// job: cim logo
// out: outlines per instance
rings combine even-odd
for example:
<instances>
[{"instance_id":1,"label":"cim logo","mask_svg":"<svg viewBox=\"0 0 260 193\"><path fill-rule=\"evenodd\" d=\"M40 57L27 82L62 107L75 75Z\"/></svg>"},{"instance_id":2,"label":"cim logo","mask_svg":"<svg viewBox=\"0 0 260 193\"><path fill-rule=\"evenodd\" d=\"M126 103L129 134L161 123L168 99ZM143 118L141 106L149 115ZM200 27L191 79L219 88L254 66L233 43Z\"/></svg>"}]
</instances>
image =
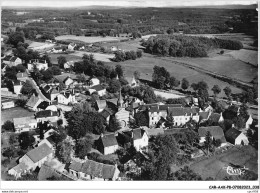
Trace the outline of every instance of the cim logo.
<instances>
[{"instance_id":1,"label":"cim logo","mask_svg":"<svg viewBox=\"0 0 260 193\"><path fill-rule=\"evenodd\" d=\"M225 171L226 169L227 174L232 175L244 175L246 170L247 170L249 169L244 166L243 168L242 168L238 166L229 166L231 165L228 166L223 168Z\"/></svg>"}]
</instances>

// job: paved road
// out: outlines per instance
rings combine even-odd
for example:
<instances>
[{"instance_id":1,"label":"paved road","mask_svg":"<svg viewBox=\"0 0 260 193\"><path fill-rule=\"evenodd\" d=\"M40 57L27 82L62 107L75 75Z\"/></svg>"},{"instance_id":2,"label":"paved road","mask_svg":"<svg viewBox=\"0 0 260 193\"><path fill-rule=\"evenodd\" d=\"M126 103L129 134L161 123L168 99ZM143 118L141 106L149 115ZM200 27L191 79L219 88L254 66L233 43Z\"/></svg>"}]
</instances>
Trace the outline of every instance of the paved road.
<instances>
[{"instance_id":1,"label":"paved road","mask_svg":"<svg viewBox=\"0 0 260 193\"><path fill-rule=\"evenodd\" d=\"M38 94L39 98L40 98L44 101L50 102L50 100L43 95L40 89L36 83L32 78L27 79L29 80L31 84Z\"/></svg>"}]
</instances>

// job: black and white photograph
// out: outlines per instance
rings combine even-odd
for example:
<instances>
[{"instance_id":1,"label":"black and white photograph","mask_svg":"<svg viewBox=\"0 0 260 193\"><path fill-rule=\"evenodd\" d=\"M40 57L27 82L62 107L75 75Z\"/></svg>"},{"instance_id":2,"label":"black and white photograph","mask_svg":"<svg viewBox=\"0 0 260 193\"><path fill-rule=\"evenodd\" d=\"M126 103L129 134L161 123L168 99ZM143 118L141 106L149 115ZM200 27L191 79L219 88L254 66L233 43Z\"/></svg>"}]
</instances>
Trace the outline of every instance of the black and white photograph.
<instances>
[{"instance_id":1,"label":"black and white photograph","mask_svg":"<svg viewBox=\"0 0 260 193\"><path fill-rule=\"evenodd\" d=\"M111 184L124 184L121 189L139 188L131 184L142 182L142 188L167 188L158 184L160 182L169 184L168 189L191 189L195 183L201 184L193 189L220 190L243 189L253 192L259 190L258 165L258 1L242 0L95 0L1 0L1 187L6 190L24 190L49 188L70 189L89 189L93 183L96 188L104 188L107 183L110 189L120 188ZM56 181L57 187L49 186L50 181Z\"/></svg>"}]
</instances>

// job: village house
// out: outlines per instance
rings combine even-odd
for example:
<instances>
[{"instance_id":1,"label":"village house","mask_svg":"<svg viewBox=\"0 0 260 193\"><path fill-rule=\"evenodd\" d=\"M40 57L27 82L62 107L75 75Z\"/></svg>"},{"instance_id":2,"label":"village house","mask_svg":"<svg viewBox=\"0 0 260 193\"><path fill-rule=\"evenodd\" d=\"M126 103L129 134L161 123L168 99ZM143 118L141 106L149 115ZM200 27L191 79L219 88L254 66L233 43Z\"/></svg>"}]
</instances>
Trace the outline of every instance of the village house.
<instances>
[{"instance_id":1,"label":"village house","mask_svg":"<svg viewBox=\"0 0 260 193\"><path fill-rule=\"evenodd\" d=\"M78 45L74 43L70 43L68 46L68 50L71 51L75 50L73 49Z\"/></svg>"},{"instance_id":2,"label":"village house","mask_svg":"<svg viewBox=\"0 0 260 193\"><path fill-rule=\"evenodd\" d=\"M68 62L64 63L64 69L72 69L70 68L74 67L74 61L66 61Z\"/></svg>"},{"instance_id":3,"label":"village house","mask_svg":"<svg viewBox=\"0 0 260 193\"><path fill-rule=\"evenodd\" d=\"M168 116L170 116L172 117L174 126L180 126L185 124L191 120L192 120L198 123L199 121L199 108L197 107L169 107L168 110Z\"/></svg>"},{"instance_id":4,"label":"village house","mask_svg":"<svg viewBox=\"0 0 260 193\"><path fill-rule=\"evenodd\" d=\"M107 108L104 108L106 109L102 109L104 110L100 112L100 114L106 121L108 125L109 123L110 118L114 113L111 109Z\"/></svg>"},{"instance_id":5,"label":"village house","mask_svg":"<svg viewBox=\"0 0 260 193\"><path fill-rule=\"evenodd\" d=\"M201 144L205 142L205 138L208 131L211 135L213 140L213 138L216 140L220 140L221 144L221 147L227 145L226 139L222 128L219 126L210 126L208 127L200 127L198 130L198 132L200 139L199 143Z\"/></svg>"},{"instance_id":6,"label":"village house","mask_svg":"<svg viewBox=\"0 0 260 193\"><path fill-rule=\"evenodd\" d=\"M15 56L7 55L9 56L7 56L3 59L3 63L7 64L9 67L16 66L19 64L22 64L22 60L19 58Z\"/></svg>"},{"instance_id":7,"label":"village house","mask_svg":"<svg viewBox=\"0 0 260 193\"><path fill-rule=\"evenodd\" d=\"M72 162L69 167L69 173L80 179L87 180L110 180L114 181L118 179L120 171L118 170L117 165L110 165L97 162L96 162L92 160L87 160L84 162L72 161Z\"/></svg>"},{"instance_id":8,"label":"village house","mask_svg":"<svg viewBox=\"0 0 260 193\"><path fill-rule=\"evenodd\" d=\"M101 112L105 109L107 105L106 100L96 100L94 104L94 108L99 112Z\"/></svg>"},{"instance_id":9,"label":"village house","mask_svg":"<svg viewBox=\"0 0 260 193\"><path fill-rule=\"evenodd\" d=\"M14 176L16 179L21 177L22 175L30 172L29 166L22 162L23 163L20 163L9 170L8 169L8 174Z\"/></svg>"},{"instance_id":10,"label":"village house","mask_svg":"<svg viewBox=\"0 0 260 193\"><path fill-rule=\"evenodd\" d=\"M133 89L134 87L139 86L139 85L136 80L134 76L133 76L132 80L130 84L130 85Z\"/></svg>"},{"instance_id":11,"label":"village house","mask_svg":"<svg viewBox=\"0 0 260 193\"><path fill-rule=\"evenodd\" d=\"M47 64L46 60L40 60L36 59L34 60L30 60L28 64L28 66L27 66L29 71L33 71L33 70L35 67L39 70L44 70L48 69L48 62Z\"/></svg>"},{"instance_id":12,"label":"village house","mask_svg":"<svg viewBox=\"0 0 260 193\"><path fill-rule=\"evenodd\" d=\"M89 88L90 95L91 94L94 92L98 92L96 93L100 96L102 96L106 94L106 88L99 84L100 85L91 86L93 87Z\"/></svg>"},{"instance_id":13,"label":"village house","mask_svg":"<svg viewBox=\"0 0 260 193\"><path fill-rule=\"evenodd\" d=\"M226 140L230 143L234 145L248 145L249 143L247 136L240 131L234 128L230 128L225 134Z\"/></svg>"},{"instance_id":14,"label":"village house","mask_svg":"<svg viewBox=\"0 0 260 193\"><path fill-rule=\"evenodd\" d=\"M77 84L77 78L75 74L66 73L62 73L64 74L54 76L54 79L56 80L52 80L56 82L58 81L61 85L61 83L65 84L66 88L67 88L72 84Z\"/></svg>"},{"instance_id":15,"label":"village house","mask_svg":"<svg viewBox=\"0 0 260 193\"><path fill-rule=\"evenodd\" d=\"M63 91L57 95L57 99L58 103L68 105L70 103L77 103L75 96L74 90L72 88L72 91Z\"/></svg>"},{"instance_id":16,"label":"village house","mask_svg":"<svg viewBox=\"0 0 260 193\"><path fill-rule=\"evenodd\" d=\"M46 122L44 121L56 122L58 119L58 112L56 111L47 110L44 110L36 112L35 116L38 123L39 122Z\"/></svg>"},{"instance_id":17,"label":"village house","mask_svg":"<svg viewBox=\"0 0 260 193\"><path fill-rule=\"evenodd\" d=\"M31 110L36 111L37 111L37 109L38 105L44 100L40 99L37 95L36 97L34 93L27 102L25 106L26 107Z\"/></svg>"},{"instance_id":18,"label":"village house","mask_svg":"<svg viewBox=\"0 0 260 193\"><path fill-rule=\"evenodd\" d=\"M248 115L246 121L245 128L246 130L249 129L253 122L253 119L251 115Z\"/></svg>"},{"instance_id":19,"label":"village house","mask_svg":"<svg viewBox=\"0 0 260 193\"><path fill-rule=\"evenodd\" d=\"M98 150L99 151L105 155L114 153L119 147L114 133L110 133L112 134L101 134L99 138L95 142L96 145Z\"/></svg>"},{"instance_id":20,"label":"village house","mask_svg":"<svg viewBox=\"0 0 260 193\"><path fill-rule=\"evenodd\" d=\"M140 128L138 128L130 130L126 131L121 132L123 133L118 133L117 140L118 138L118 143L121 143L125 148L125 145L129 144L133 146L138 151L140 151L143 147L147 147L148 145L148 139L149 139L147 134L146 131Z\"/></svg>"},{"instance_id":21,"label":"village house","mask_svg":"<svg viewBox=\"0 0 260 193\"><path fill-rule=\"evenodd\" d=\"M17 80L24 82L26 82L27 79L29 79L28 74L25 72L20 72L16 74Z\"/></svg>"},{"instance_id":22,"label":"village house","mask_svg":"<svg viewBox=\"0 0 260 193\"><path fill-rule=\"evenodd\" d=\"M55 47L51 49L50 52L53 53L63 53L65 49L62 47Z\"/></svg>"},{"instance_id":23,"label":"village house","mask_svg":"<svg viewBox=\"0 0 260 193\"><path fill-rule=\"evenodd\" d=\"M57 88L52 88L49 94L50 94L50 99L51 101L56 100L57 96L60 94L58 86Z\"/></svg>"},{"instance_id":24,"label":"village house","mask_svg":"<svg viewBox=\"0 0 260 193\"><path fill-rule=\"evenodd\" d=\"M111 46L110 50L113 52L117 51L118 49L119 48L115 46Z\"/></svg>"},{"instance_id":25,"label":"village house","mask_svg":"<svg viewBox=\"0 0 260 193\"><path fill-rule=\"evenodd\" d=\"M33 117L21 117L17 118L13 118L14 128L15 128L15 132L18 133L34 130L37 128L37 120Z\"/></svg>"},{"instance_id":26,"label":"village house","mask_svg":"<svg viewBox=\"0 0 260 193\"><path fill-rule=\"evenodd\" d=\"M19 163L24 163L24 164L29 166L30 169L34 170L38 167L40 168L41 166L44 162L53 158L53 152L51 148L46 144L45 143L33 149L26 153L23 157L19 159Z\"/></svg>"},{"instance_id":27,"label":"village house","mask_svg":"<svg viewBox=\"0 0 260 193\"><path fill-rule=\"evenodd\" d=\"M10 99L1 97L1 109L7 109L15 107L15 103L13 99Z\"/></svg>"},{"instance_id":28,"label":"village house","mask_svg":"<svg viewBox=\"0 0 260 193\"><path fill-rule=\"evenodd\" d=\"M19 80L15 80L17 81L13 81L14 93L17 94L21 94L21 90L23 86L23 82Z\"/></svg>"},{"instance_id":29,"label":"village house","mask_svg":"<svg viewBox=\"0 0 260 193\"><path fill-rule=\"evenodd\" d=\"M94 77L90 79L89 80L89 86L92 87L98 85L100 85L100 80L98 78Z\"/></svg>"}]
</instances>

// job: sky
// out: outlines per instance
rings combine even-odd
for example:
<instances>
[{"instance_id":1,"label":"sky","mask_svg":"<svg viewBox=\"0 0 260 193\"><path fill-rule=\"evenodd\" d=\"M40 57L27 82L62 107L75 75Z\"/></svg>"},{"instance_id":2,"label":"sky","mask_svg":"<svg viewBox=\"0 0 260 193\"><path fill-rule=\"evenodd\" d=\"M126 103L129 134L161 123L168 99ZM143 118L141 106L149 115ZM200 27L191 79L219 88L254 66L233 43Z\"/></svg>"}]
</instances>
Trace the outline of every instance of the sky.
<instances>
[{"instance_id":1,"label":"sky","mask_svg":"<svg viewBox=\"0 0 260 193\"><path fill-rule=\"evenodd\" d=\"M37 7L69 7L92 6L97 6L95 5L104 6L120 6L127 7L131 6L146 7L164 7L183 6L187 6L222 5L239 4L246 5L253 4L257 3L257 0L1 0L2 6L13 6L17 7L22 6L28 7L26 6Z\"/></svg>"}]
</instances>

